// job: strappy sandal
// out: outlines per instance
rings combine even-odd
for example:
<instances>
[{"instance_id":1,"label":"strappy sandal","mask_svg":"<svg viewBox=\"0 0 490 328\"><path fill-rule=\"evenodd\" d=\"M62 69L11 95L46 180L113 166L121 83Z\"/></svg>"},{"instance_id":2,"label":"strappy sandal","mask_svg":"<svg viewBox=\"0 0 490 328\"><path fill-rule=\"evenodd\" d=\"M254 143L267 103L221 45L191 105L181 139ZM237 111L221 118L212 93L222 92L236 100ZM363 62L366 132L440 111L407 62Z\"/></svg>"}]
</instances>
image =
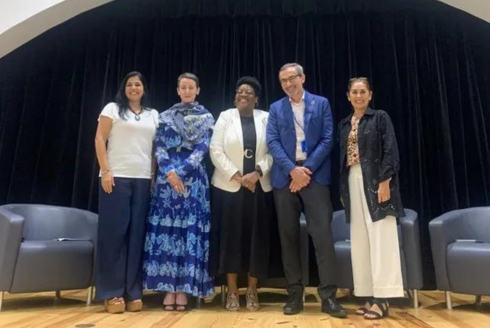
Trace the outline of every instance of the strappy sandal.
<instances>
[{"instance_id":1,"label":"strappy sandal","mask_svg":"<svg viewBox=\"0 0 490 328\"><path fill-rule=\"evenodd\" d=\"M240 309L239 298L238 293L230 293L232 294L228 294L225 308L230 311L237 311Z\"/></svg>"},{"instance_id":2,"label":"strappy sandal","mask_svg":"<svg viewBox=\"0 0 490 328\"><path fill-rule=\"evenodd\" d=\"M167 293L164 298L163 303L163 307L164 311L175 311L176 309L176 297L175 293ZM173 302L168 304L165 303L165 300L167 300L167 295L173 295Z\"/></svg>"},{"instance_id":3,"label":"strappy sandal","mask_svg":"<svg viewBox=\"0 0 490 328\"><path fill-rule=\"evenodd\" d=\"M124 313L125 309L125 303L123 298L119 297L114 297L110 299L106 299L104 302L105 312L113 314Z\"/></svg>"},{"instance_id":4,"label":"strappy sandal","mask_svg":"<svg viewBox=\"0 0 490 328\"><path fill-rule=\"evenodd\" d=\"M247 289L246 296L246 308L251 311L256 311L260 309L260 305L259 303L257 291L248 291Z\"/></svg>"},{"instance_id":5,"label":"strappy sandal","mask_svg":"<svg viewBox=\"0 0 490 328\"><path fill-rule=\"evenodd\" d=\"M177 304L176 302L175 307L176 311L183 312L188 311L189 309L189 305L187 304Z\"/></svg>"},{"instance_id":6,"label":"strappy sandal","mask_svg":"<svg viewBox=\"0 0 490 328\"><path fill-rule=\"evenodd\" d=\"M378 320L388 316L389 314L389 302L378 299L374 299L372 302L373 306L372 304L370 311L369 309L364 315L364 319L369 320ZM381 314L376 311L372 310L371 310L374 305L377 305L380 310L381 310Z\"/></svg>"},{"instance_id":7,"label":"strappy sandal","mask_svg":"<svg viewBox=\"0 0 490 328\"><path fill-rule=\"evenodd\" d=\"M362 316L368 312L372 305L372 300L370 300L366 302L366 304L362 307L358 308L355 312L356 315Z\"/></svg>"},{"instance_id":8,"label":"strappy sandal","mask_svg":"<svg viewBox=\"0 0 490 328\"><path fill-rule=\"evenodd\" d=\"M180 292L176 294L175 303L175 307L176 311L183 312L189 310L188 298L186 294L185 293L181 293ZM181 295L183 295L185 296L186 302L185 304L181 304L176 300L178 300ZM182 294L180 295L178 294Z\"/></svg>"},{"instance_id":9,"label":"strappy sandal","mask_svg":"<svg viewBox=\"0 0 490 328\"><path fill-rule=\"evenodd\" d=\"M137 312L142 311L143 305L143 303L141 299L136 299L138 300L129 301L131 302L126 303L126 311L131 312Z\"/></svg>"}]
</instances>

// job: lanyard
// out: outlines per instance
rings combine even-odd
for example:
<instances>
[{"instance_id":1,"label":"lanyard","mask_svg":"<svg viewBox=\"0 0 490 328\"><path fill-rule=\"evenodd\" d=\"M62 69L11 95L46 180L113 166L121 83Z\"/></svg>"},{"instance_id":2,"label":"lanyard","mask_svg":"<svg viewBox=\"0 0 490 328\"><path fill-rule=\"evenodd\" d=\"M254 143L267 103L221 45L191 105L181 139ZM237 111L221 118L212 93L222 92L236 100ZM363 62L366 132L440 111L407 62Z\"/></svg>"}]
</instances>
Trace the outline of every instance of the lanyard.
<instances>
[{"instance_id":1,"label":"lanyard","mask_svg":"<svg viewBox=\"0 0 490 328\"><path fill-rule=\"evenodd\" d=\"M296 117L296 115L293 109L293 118L296 125L297 123L297 125L303 132L304 134L305 130L304 132L304 127L300 124Z\"/></svg>"}]
</instances>

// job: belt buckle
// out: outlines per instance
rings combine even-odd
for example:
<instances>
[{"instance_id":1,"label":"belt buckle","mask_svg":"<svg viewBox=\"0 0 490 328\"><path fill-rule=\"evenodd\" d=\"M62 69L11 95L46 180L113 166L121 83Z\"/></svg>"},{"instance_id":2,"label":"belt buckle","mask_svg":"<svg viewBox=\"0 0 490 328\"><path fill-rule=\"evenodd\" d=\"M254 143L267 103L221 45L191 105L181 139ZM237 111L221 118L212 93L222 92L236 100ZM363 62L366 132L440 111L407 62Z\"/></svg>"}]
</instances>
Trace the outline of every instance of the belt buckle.
<instances>
[{"instance_id":1,"label":"belt buckle","mask_svg":"<svg viewBox=\"0 0 490 328\"><path fill-rule=\"evenodd\" d=\"M249 149L245 149L243 153L245 158L250 159L253 157L253 150Z\"/></svg>"}]
</instances>

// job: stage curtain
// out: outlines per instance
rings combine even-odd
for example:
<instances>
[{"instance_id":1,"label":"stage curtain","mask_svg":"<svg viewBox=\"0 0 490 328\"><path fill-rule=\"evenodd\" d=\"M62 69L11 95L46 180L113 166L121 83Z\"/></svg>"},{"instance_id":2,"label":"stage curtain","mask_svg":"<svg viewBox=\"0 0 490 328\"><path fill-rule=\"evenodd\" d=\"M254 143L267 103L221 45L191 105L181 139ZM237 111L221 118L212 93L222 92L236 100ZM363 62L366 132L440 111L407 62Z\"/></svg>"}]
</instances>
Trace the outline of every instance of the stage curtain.
<instances>
[{"instance_id":1,"label":"stage curtain","mask_svg":"<svg viewBox=\"0 0 490 328\"><path fill-rule=\"evenodd\" d=\"M150 89L150 105L160 112L179 101L176 91L176 77L184 71L196 72L201 81L201 93L198 100L217 117L222 110L232 107L236 80L243 75L255 75L263 85L263 94L258 107L267 110L270 103L284 96L278 81L278 70L283 63L297 61L305 67L307 91L328 97L332 106L336 124L351 111L346 96L347 79L354 76L365 76L371 78L374 89L373 107L386 110L394 121L401 157L401 190L404 206L418 211L420 218L427 286L433 286L428 221L449 210L490 204L490 65L489 24L435 1L352 0L348 1L238 0L118 0L80 15L50 30L0 60L0 203L43 203L77 207L97 212L98 168L94 150L94 139L98 116L104 105L113 99L121 79L128 71L139 70L147 77ZM340 209L338 186L338 146L333 151L333 175L332 196L335 209Z\"/></svg>"}]
</instances>

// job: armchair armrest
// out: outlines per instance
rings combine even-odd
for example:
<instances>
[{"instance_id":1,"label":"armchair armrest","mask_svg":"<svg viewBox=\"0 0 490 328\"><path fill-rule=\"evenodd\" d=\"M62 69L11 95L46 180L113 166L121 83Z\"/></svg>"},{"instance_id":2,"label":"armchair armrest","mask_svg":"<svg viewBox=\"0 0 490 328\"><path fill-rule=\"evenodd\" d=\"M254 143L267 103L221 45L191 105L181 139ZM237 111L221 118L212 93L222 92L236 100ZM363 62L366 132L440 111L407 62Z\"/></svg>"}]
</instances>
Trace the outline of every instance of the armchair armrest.
<instances>
[{"instance_id":1,"label":"armchair armrest","mask_svg":"<svg viewBox=\"0 0 490 328\"><path fill-rule=\"evenodd\" d=\"M333 236L333 242L336 243L336 242L350 240L350 226L351 225L346 222L345 212L344 210L334 211L333 214L332 222L331 224Z\"/></svg>"},{"instance_id":2,"label":"armchair armrest","mask_svg":"<svg viewBox=\"0 0 490 328\"><path fill-rule=\"evenodd\" d=\"M400 218L399 220L402 232L403 244L402 246L405 257L406 265L407 289L420 289L423 287L422 262L421 255L420 236L418 214L414 211L410 209L405 209L406 216Z\"/></svg>"},{"instance_id":3,"label":"armchair armrest","mask_svg":"<svg viewBox=\"0 0 490 328\"><path fill-rule=\"evenodd\" d=\"M465 215L470 209L463 209L461 210L455 210L444 214L432 220L429 224L429 228L432 253L435 271L437 288L440 290L450 290L447 271L447 246L459 238L472 238L468 233L469 222L463 219Z\"/></svg>"},{"instance_id":4,"label":"armchair armrest","mask_svg":"<svg viewBox=\"0 0 490 328\"><path fill-rule=\"evenodd\" d=\"M0 206L0 291L9 291L12 283L16 261L17 261L20 244L22 240L22 232L24 221L23 217L11 212L2 206Z\"/></svg>"}]
</instances>

